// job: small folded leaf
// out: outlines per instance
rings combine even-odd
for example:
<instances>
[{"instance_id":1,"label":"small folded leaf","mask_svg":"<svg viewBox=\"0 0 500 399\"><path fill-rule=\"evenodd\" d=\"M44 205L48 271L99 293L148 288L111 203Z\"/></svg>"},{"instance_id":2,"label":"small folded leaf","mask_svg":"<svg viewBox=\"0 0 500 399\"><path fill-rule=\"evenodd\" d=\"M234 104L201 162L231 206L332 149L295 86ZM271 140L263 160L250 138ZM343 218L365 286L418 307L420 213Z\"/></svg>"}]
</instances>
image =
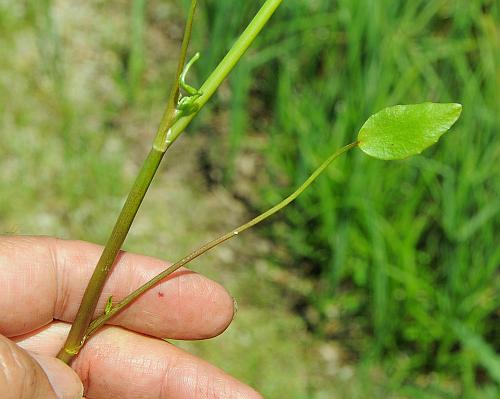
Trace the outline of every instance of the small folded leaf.
<instances>
[{"instance_id":1,"label":"small folded leaf","mask_svg":"<svg viewBox=\"0 0 500 399\"><path fill-rule=\"evenodd\" d=\"M106 314L110 314L108 313L111 312L111 311L113 307L113 296L110 296L107 301L106 304L104 313Z\"/></svg>"},{"instance_id":2,"label":"small folded leaf","mask_svg":"<svg viewBox=\"0 0 500 399\"><path fill-rule=\"evenodd\" d=\"M402 159L420 153L425 149L438 141L441 135L451 128L461 114L462 105L454 103L422 103L424 104L398 105L386 108L371 116L365 123L358 134L359 148L367 154L376 158L387 160Z\"/></svg>"}]
</instances>

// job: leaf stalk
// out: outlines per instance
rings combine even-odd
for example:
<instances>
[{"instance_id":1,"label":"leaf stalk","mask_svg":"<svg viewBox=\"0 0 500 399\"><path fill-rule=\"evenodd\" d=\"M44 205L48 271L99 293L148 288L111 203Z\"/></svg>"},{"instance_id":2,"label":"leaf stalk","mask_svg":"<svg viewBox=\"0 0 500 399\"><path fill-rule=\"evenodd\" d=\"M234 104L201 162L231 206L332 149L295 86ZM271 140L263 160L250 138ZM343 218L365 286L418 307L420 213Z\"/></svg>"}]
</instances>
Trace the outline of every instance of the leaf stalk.
<instances>
[{"instance_id":1,"label":"leaf stalk","mask_svg":"<svg viewBox=\"0 0 500 399\"><path fill-rule=\"evenodd\" d=\"M356 141L341 148L335 152L322 163L309 177L304 183L291 194L273 207L248 222L213 240L205 244L188 255L178 261L131 293L121 301L113 306L91 323L85 334L85 339L91 336L109 320L123 310L134 301L169 275L215 247L232 238L263 221L276 213L288 205L307 189L326 168L337 158L351 149L360 144Z\"/></svg>"}]
</instances>

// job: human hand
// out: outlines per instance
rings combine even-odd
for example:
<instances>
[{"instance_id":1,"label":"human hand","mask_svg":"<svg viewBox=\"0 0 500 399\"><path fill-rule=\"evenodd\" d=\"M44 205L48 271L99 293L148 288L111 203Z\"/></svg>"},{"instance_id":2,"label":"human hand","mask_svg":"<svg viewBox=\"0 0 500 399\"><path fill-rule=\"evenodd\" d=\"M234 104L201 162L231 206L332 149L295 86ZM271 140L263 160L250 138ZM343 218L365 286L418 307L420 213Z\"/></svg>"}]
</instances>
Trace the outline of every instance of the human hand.
<instances>
[{"instance_id":1,"label":"human hand","mask_svg":"<svg viewBox=\"0 0 500 399\"><path fill-rule=\"evenodd\" d=\"M54 357L64 342L81 300L87 282L102 250L99 246L79 241L67 241L44 237L0 237L0 396L4 399L29 399L82 398L83 387L87 399L129 399L148 398L191 399L196 398L253 399L262 398L258 393L208 363L193 356L158 338L183 339L198 339L214 337L226 329L233 317L233 300L222 286L200 275L182 268L144 295L110 322L114 325L102 329L89 339L73 362L72 369ZM121 252L103 291L96 314L102 313L110 295L115 303L165 268L165 263L153 258Z\"/></svg>"}]
</instances>

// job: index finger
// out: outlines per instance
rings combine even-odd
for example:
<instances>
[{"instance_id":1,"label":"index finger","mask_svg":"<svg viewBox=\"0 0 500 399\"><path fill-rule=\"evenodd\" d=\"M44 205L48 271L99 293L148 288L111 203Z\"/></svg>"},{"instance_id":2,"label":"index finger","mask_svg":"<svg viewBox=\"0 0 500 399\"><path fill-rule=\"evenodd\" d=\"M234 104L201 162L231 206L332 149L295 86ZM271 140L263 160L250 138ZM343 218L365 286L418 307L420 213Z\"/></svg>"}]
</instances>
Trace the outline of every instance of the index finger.
<instances>
[{"instance_id":1,"label":"index finger","mask_svg":"<svg viewBox=\"0 0 500 399\"><path fill-rule=\"evenodd\" d=\"M11 337L33 331L49 323L54 319L70 322L74 319L88 281L102 250L101 246L80 241L63 240L46 237L0 237L0 302L0 333ZM145 294L110 322L132 330L157 337L180 339L199 339L215 336L227 327L233 316L233 300L224 288L217 283L184 268L173 274ZM150 257L122 252L117 258L112 272L103 290L96 313L101 314L110 295L116 302L166 268L166 262Z\"/></svg>"}]
</instances>

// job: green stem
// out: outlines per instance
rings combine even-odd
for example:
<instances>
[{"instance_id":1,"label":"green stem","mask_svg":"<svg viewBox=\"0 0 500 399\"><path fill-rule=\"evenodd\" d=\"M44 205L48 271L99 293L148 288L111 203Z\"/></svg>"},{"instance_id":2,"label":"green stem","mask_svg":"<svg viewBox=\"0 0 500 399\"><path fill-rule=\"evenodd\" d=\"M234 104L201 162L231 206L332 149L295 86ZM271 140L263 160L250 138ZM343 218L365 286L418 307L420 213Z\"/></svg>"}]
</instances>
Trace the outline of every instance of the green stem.
<instances>
[{"instance_id":1,"label":"green stem","mask_svg":"<svg viewBox=\"0 0 500 399\"><path fill-rule=\"evenodd\" d=\"M80 349L85 332L91 321L106 279L119 251L125 239L147 190L154 176L164 154L163 152L152 149L149 153L138 175L123 207L96 267L87 286L81 303L73 324L63 349L58 353L58 358L68 363L74 355L76 355Z\"/></svg>"},{"instance_id":2,"label":"green stem","mask_svg":"<svg viewBox=\"0 0 500 399\"><path fill-rule=\"evenodd\" d=\"M64 346L58 354L58 358L69 364L72 359L79 351L83 344L86 330L92 320L98 301L112 265L122 246L149 186L157 170L165 152L160 150L153 143L153 147L148 155L123 207L91 278L87 286L78 311ZM178 78L183 68L191 35L192 27L197 0L192 0L184 33L177 70L166 108L160 123L157 136L161 136L160 132L166 130L176 121L175 108L179 92Z\"/></svg>"},{"instance_id":3,"label":"green stem","mask_svg":"<svg viewBox=\"0 0 500 399\"><path fill-rule=\"evenodd\" d=\"M77 354L85 339L85 333L91 321L105 282L118 253L127 235L135 216L165 152L190 123L196 114L180 118L176 117L175 108L179 93L179 86L178 79L184 66L191 32L194 13L197 0L192 0L188 16L177 72L167 105L151 150L135 182L123 207L87 287L79 309L65 344L59 353L57 357L67 363ZM197 101L200 110L203 107L236 64L264 26L283 0L267 0L255 17L219 65L203 85L204 94Z\"/></svg>"},{"instance_id":4,"label":"green stem","mask_svg":"<svg viewBox=\"0 0 500 399\"><path fill-rule=\"evenodd\" d=\"M304 183L290 195L273 207L248 222L229 232L205 244L187 256L178 261L149 281L131 293L121 301L113 306L106 312L92 322L86 332L85 339L92 335L110 319L121 311L145 292L153 287L169 275L198 257L222 243L236 236L266 219L285 207L297 198L304 190L308 188L319 175L338 157L358 145L357 141L343 147L335 152L318 167Z\"/></svg>"}]
</instances>

